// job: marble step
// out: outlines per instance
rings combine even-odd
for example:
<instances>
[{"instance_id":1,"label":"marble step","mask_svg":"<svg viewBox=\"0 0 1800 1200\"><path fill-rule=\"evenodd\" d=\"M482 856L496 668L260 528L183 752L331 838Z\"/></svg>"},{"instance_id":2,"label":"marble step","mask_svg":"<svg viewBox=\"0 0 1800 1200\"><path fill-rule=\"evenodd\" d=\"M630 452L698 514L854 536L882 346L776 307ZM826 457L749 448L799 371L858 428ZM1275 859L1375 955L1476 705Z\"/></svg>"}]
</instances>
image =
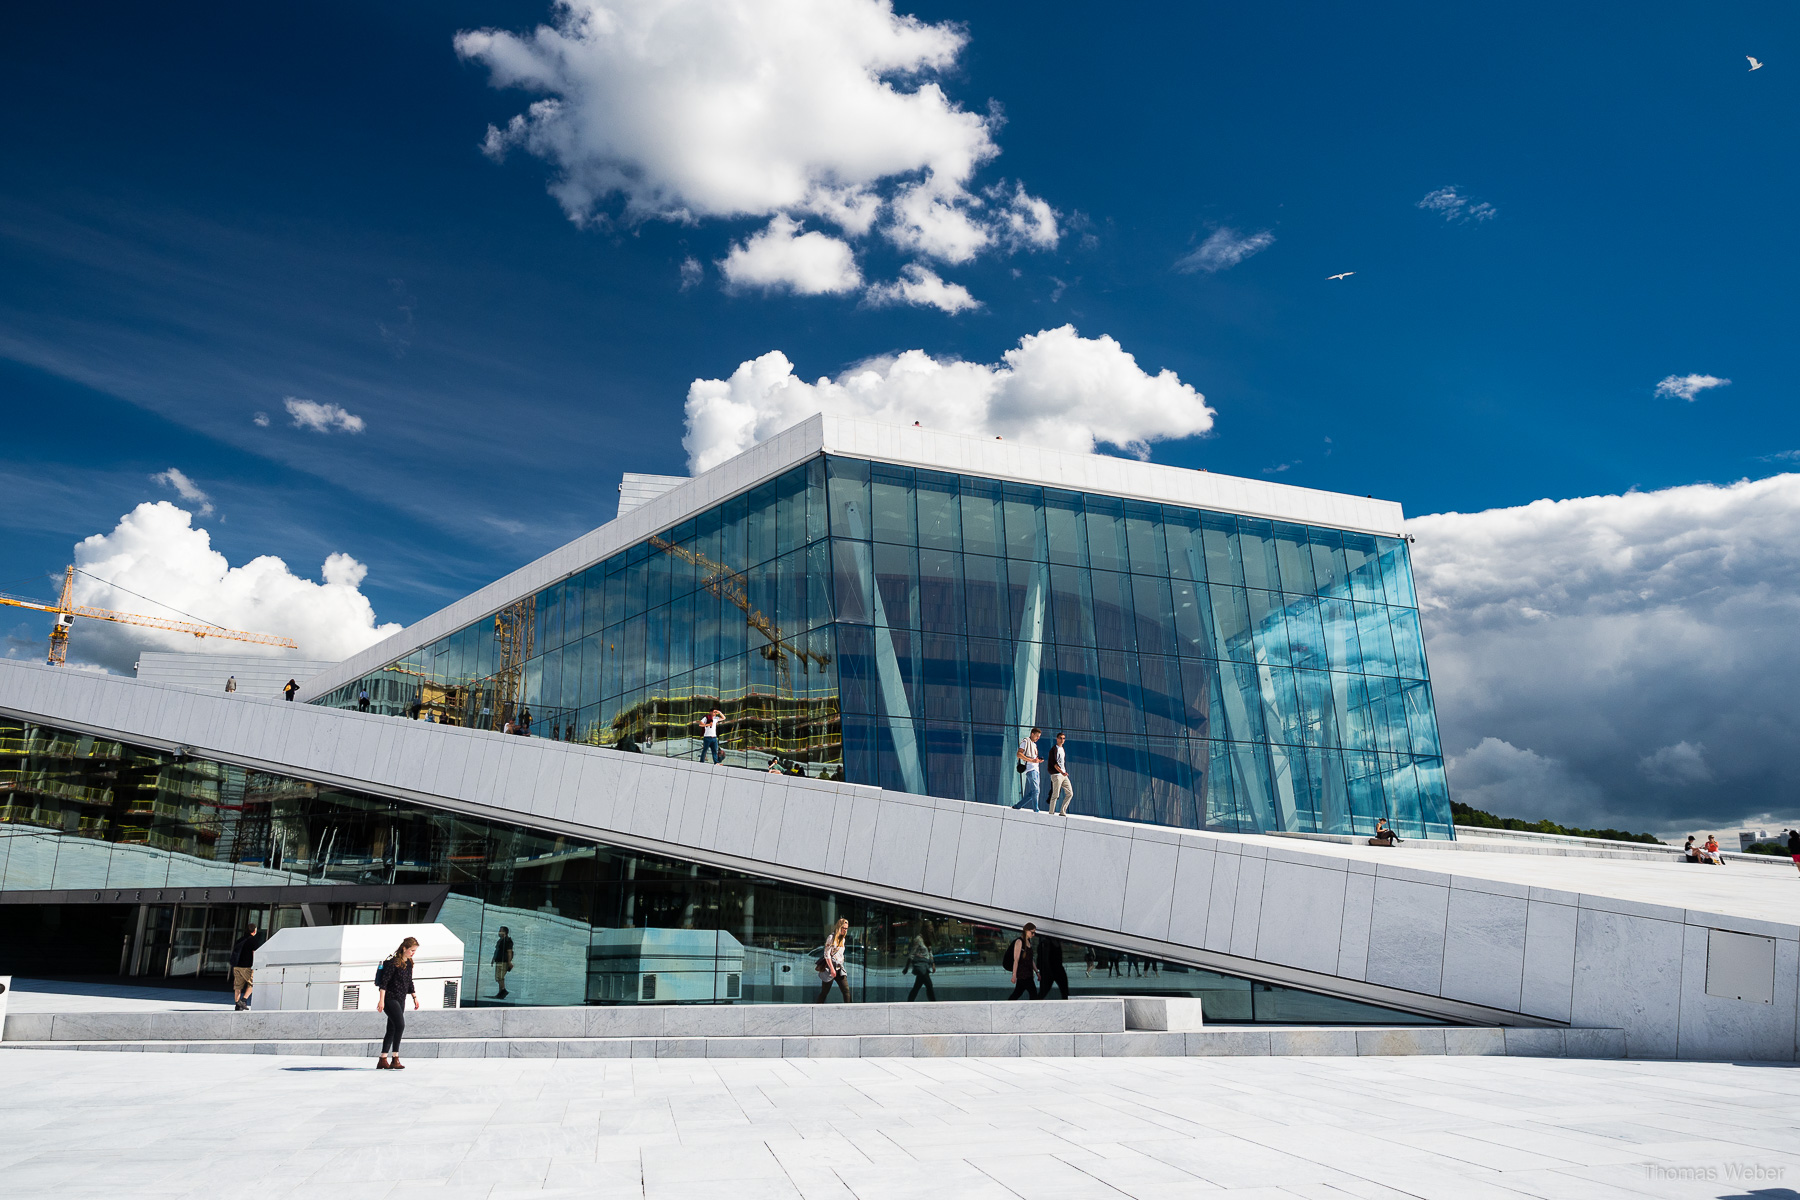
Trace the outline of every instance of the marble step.
<instances>
[{"instance_id":1,"label":"marble step","mask_svg":"<svg viewBox=\"0 0 1800 1200\"><path fill-rule=\"evenodd\" d=\"M1116 997L1057 1001L834 1004L480 1008L407 1010L408 1039L508 1039L661 1038L1062 1034L1116 1034L1130 1029L1181 1030L1200 1026L1197 1000ZM385 1020L374 1011L234 1011L222 1008L216 1011L106 1012L8 1015L2 1035L5 1041L293 1041L352 1040L381 1035Z\"/></svg>"},{"instance_id":2,"label":"marble step","mask_svg":"<svg viewBox=\"0 0 1800 1200\"><path fill-rule=\"evenodd\" d=\"M642 1058L1007 1057L1503 1055L1533 1057L1623 1058L1627 1054L1623 1030L1609 1029L1422 1027L1214 1027L1202 1030L1159 1032L862 1035L536 1038L528 1037L468 1038L408 1037L405 1058ZM374 1059L380 1045L376 1039L88 1040L27 1041L9 1038L1 1048L164 1053L246 1053Z\"/></svg>"}]
</instances>

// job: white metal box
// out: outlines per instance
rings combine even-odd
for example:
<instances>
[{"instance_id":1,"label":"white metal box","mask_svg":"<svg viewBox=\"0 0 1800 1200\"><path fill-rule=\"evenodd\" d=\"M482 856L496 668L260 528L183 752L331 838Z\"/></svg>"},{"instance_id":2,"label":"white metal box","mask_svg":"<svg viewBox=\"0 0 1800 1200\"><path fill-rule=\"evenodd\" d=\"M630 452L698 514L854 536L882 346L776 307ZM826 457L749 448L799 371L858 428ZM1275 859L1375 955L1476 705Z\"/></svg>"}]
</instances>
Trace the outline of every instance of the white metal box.
<instances>
[{"instance_id":1,"label":"white metal box","mask_svg":"<svg viewBox=\"0 0 1800 1200\"><path fill-rule=\"evenodd\" d=\"M420 941L414 957L413 982L420 1009L458 1008L464 961L464 943L441 923L292 927L280 930L255 952L254 1009L374 1011L377 994L374 982L376 969L409 935Z\"/></svg>"}]
</instances>

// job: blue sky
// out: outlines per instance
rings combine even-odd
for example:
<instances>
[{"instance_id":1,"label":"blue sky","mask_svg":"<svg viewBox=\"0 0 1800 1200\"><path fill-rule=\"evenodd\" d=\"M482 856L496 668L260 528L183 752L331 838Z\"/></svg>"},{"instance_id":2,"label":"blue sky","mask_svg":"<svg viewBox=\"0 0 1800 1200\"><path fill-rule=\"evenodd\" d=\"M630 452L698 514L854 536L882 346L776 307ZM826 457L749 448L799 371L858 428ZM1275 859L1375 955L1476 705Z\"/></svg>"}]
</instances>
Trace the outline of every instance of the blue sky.
<instances>
[{"instance_id":1,"label":"blue sky","mask_svg":"<svg viewBox=\"0 0 1800 1200\"><path fill-rule=\"evenodd\" d=\"M1398 499L1416 515L1778 475L1800 445L1795 285L1800 16L1790 4L1483 7L1397 4L1374 11L1307 5L900 4L924 23L961 22L968 41L934 77L962 111L1004 110L971 189L1021 185L1057 211L1057 242L931 266L982 303L965 312L724 287L718 263L767 224L767 215L632 220L613 196L583 228L545 191L556 167L521 147L495 163L480 144L538 96L490 86L490 63L455 51L459 30L527 31L554 18L543 3L39 8L17 14L0 49L0 90L13 120L0 181L0 591L43 593L78 539L106 532L140 501L177 498L149 476L177 467L217 510L199 521L232 564L273 553L307 577L334 551L369 565L361 587L381 621L408 622L612 516L620 471L683 472L683 402L690 384L777 349L809 380L896 350L992 364L1024 336L1072 322L1084 337L1112 336L1149 373L1171 369L1218 412L1209 436L1156 443L1155 460ZM1220 227L1274 241L1226 270L1183 272L1174 267ZM290 395L340 407L365 422L359 433L297 429L282 407ZM917 256L874 234L853 242L866 281L889 280ZM1690 400L1654 394L1658 380L1694 373L1731 380ZM1446 215L1419 202L1444 187L1467 200ZM684 290L681 263L692 257L704 275Z\"/></svg>"}]
</instances>

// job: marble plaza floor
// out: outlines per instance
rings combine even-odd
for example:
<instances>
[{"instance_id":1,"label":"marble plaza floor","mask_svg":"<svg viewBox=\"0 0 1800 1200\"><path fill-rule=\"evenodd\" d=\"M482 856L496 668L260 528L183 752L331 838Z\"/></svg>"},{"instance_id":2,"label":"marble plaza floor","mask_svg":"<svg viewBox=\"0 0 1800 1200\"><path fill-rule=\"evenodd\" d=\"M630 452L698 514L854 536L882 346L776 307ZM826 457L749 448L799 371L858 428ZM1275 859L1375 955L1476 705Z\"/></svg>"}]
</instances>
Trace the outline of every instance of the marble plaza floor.
<instances>
[{"instance_id":1,"label":"marble plaza floor","mask_svg":"<svg viewBox=\"0 0 1800 1200\"><path fill-rule=\"evenodd\" d=\"M404 1073L375 1073L367 1063L254 1055L188 1056L17 1051L0 1058L0 1192L11 1200L230 1196L376 1200L532 1197L899 1200L1232 1197L1236 1200L1385 1198L1621 1200L1642 1196L1796 1198L1800 1184L1800 1069L1780 1065L1489 1058L754 1060L420 1060Z\"/></svg>"}]
</instances>

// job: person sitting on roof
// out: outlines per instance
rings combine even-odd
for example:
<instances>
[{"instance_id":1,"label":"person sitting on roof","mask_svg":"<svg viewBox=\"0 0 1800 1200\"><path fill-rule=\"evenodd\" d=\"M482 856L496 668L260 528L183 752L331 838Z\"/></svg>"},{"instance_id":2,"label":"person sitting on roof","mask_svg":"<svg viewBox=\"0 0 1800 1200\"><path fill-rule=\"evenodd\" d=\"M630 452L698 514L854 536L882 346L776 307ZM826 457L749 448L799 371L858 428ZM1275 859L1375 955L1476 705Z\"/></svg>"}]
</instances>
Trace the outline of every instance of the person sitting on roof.
<instances>
[{"instance_id":1,"label":"person sitting on roof","mask_svg":"<svg viewBox=\"0 0 1800 1200\"><path fill-rule=\"evenodd\" d=\"M1374 836L1368 839L1368 844L1372 846L1379 846L1390 847L1396 844L1401 840L1397 833L1391 828L1385 818L1379 818Z\"/></svg>"}]
</instances>

